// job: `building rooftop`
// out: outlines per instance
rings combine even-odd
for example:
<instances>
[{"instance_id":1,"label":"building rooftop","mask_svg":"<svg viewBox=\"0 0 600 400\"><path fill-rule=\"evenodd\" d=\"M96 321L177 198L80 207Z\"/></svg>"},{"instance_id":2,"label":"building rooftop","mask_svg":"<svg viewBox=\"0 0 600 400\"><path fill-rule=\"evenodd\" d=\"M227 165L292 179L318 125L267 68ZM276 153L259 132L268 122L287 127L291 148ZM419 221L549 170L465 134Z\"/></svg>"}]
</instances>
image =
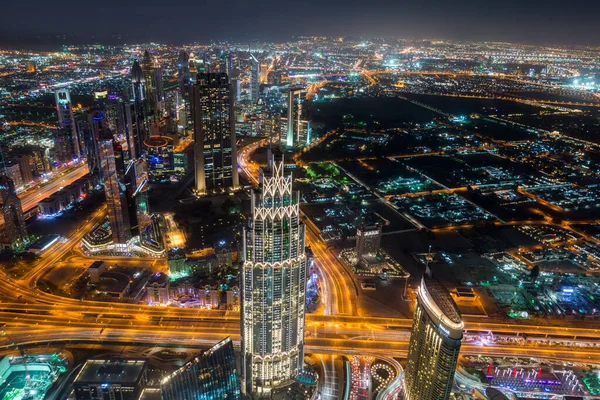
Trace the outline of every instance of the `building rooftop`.
<instances>
[{"instance_id":1,"label":"building rooftop","mask_svg":"<svg viewBox=\"0 0 600 400\"><path fill-rule=\"evenodd\" d=\"M47 236L45 236L37 240L29 246L28 250L31 251L43 251L51 246L57 242L60 238L60 236L56 234L51 234Z\"/></svg>"},{"instance_id":2,"label":"building rooftop","mask_svg":"<svg viewBox=\"0 0 600 400\"><path fill-rule=\"evenodd\" d=\"M96 383L129 384L136 384L142 379L146 366L147 361L143 359L125 359L115 360L91 359L86 362L77 376L74 383L85 383L92 384Z\"/></svg>"},{"instance_id":3,"label":"building rooftop","mask_svg":"<svg viewBox=\"0 0 600 400\"><path fill-rule=\"evenodd\" d=\"M144 388L142 391L138 400L161 400L161 389L159 388Z\"/></svg>"},{"instance_id":4,"label":"building rooftop","mask_svg":"<svg viewBox=\"0 0 600 400\"><path fill-rule=\"evenodd\" d=\"M458 308L448 291L442 283L436 279L425 274L423 280L424 285L431 298L445 316L451 321L457 324L460 324L462 320Z\"/></svg>"}]
</instances>

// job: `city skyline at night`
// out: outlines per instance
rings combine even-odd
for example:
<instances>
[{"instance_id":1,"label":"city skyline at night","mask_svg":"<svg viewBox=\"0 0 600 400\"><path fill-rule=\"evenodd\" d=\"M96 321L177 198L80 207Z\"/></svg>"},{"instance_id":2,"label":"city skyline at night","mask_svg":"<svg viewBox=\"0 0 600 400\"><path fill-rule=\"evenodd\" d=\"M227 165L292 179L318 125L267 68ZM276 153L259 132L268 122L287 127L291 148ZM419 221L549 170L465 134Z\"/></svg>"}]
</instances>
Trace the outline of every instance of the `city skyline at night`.
<instances>
[{"instance_id":1,"label":"city skyline at night","mask_svg":"<svg viewBox=\"0 0 600 400\"><path fill-rule=\"evenodd\" d=\"M76 35L47 38L45 20L29 30L15 50L0 49L0 345L0 400L124 399L423 400L524 399L543 396L559 399L600 397L600 171L600 51L587 23L596 5L584 15L576 3L559 15L549 6L523 5L510 23L506 18L516 4L441 4L326 3L292 11L289 5L278 7L261 4L234 4L224 24L221 13L194 15L197 5L150 3L138 6L101 4L96 11L119 9L109 25L72 22L63 28ZM256 26L266 26L261 40L247 40L246 32L258 32ZM124 14L130 25L126 34L117 38ZM12 21L3 29L17 32ZM37 44L24 44L38 34Z\"/></svg>"}]
</instances>

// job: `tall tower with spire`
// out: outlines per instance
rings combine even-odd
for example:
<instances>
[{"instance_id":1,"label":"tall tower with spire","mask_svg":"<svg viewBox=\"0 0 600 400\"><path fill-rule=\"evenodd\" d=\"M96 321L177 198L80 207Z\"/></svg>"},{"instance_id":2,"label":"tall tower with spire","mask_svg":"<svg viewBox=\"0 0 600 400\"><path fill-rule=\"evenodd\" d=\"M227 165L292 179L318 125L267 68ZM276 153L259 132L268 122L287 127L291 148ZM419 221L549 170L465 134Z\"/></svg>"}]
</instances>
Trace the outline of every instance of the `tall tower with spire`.
<instances>
[{"instance_id":1,"label":"tall tower with spire","mask_svg":"<svg viewBox=\"0 0 600 400\"><path fill-rule=\"evenodd\" d=\"M133 93L133 98L135 102L141 105L145 98L145 80L141 65L137 59L133 63L131 70L132 89Z\"/></svg>"},{"instance_id":2,"label":"tall tower with spire","mask_svg":"<svg viewBox=\"0 0 600 400\"><path fill-rule=\"evenodd\" d=\"M157 111L158 97L157 91L156 70L157 66L154 57L150 54L148 50L145 50L141 65L144 81L144 87L145 91L144 96L146 104L146 116L154 115Z\"/></svg>"},{"instance_id":3,"label":"tall tower with spire","mask_svg":"<svg viewBox=\"0 0 600 400\"><path fill-rule=\"evenodd\" d=\"M250 88L250 100L252 104L257 103L259 98L260 78L260 64L256 57L252 54L250 54L250 65L251 63L250 71L250 76L249 80Z\"/></svg>"},{"instance_id":4,"label":"tall tower with spire","mask_svg":"<svg viewBox=\"0 0 600 400\"><path fill-rule=\"evenodd\" d=\"M292 175L284 169L283 154L279 151L269 149L269 165L261 170L259 190L252 192L252 213L248 226L244 230L244 243L242 273L241 337L243 362L242 369L242 387L251 398L269 398L274 388L290 382L301 373L303 364L306 272L305 237L305 225L300 221L299 192L292 190Z\"/></svg>"}]
</instances>

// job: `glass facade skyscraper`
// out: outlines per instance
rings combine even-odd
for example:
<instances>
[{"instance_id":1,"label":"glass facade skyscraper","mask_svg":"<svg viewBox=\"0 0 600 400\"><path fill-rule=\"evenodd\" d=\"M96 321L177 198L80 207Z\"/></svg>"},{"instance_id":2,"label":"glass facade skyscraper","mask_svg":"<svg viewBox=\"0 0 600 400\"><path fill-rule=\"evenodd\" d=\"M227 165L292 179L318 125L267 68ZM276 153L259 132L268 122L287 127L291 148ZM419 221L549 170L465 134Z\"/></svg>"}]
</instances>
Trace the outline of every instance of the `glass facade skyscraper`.
<instances>
[{"instance_id":1,"label":"glass facade skyscraper","mask_svg":"<svg viewBox=\"0 0 600 400\"><path fill-rule=\"evenodd\" d=\"M199 73L193 89L194 140L196 192L200 194L229 190L236 190L239 185L237 166L237 157L233 109L233 101L231 88L227 73Z\"/></svg>"},{"instance_id":2,"label":"glass facade skyscraper","mask_svg":"<svg viewBox=\"0 0 600 400\"><path fill-rule=\"evenodd\" d=\"M269 397L273 388L292 380L302 371L303 359L306 271L305 240L305 225L300 221L299 202L299 192L292 191L292 175L284 170L283 156L279 151L269 153L269 166L260 172L260 189L252 193L252 213L248 227L244 229L244 260L242 268L242 299L241 322L243 366L242 381L245 392L255 398Z\"/></svg>"},{"instance_id":3,"label":"glass facade skyscraper","mask_svg":"<svg viewBox=\"0 0 600 400\"><path fill-rule=\"evenodd\" d=\"M253 104L257 103L259 98L260 80L260 75L259 62L252 53L250 56L250 75L249 79L250 93L250 102Z\"/></svg>"},{"instance_id":4,"label":"glass facade skyscraper","mask_svg":"<svg viewBox=\"0 0 600 400\"><path fill-rule=\"evenodd\" d=\"M414 312L413 323L409 346L408 359L405 374L405 400L444 400L449 398L453 385L455 372L463 335L463 323L459 310L447 290L437 279L433 277L428 267L417 290L417 304Z\"/></svg>"},{"instance_id":5,"label":"glass facade skyscraper","mask_svg":"<svg viewBox=\"0 0 600 400\"><path fill-rule=\"evenodd\" d=\"M26 241L28 237L21 202L16 193L14 182L5 174L0 177L0 199L1 203L0 240L3 247L11 247Z\"/></svg>"},{"instance_id":6,"label":"glass facade skyscraper","mask_svg":"<svg viewBox=\"0 0 600 400\"><path fill-rule=\"evenodd\" d=\"M215 399L230 400L241 400L240 378L237 368L233 344L230 338L226 338L185 365L164 379L161 385L162 400L211 400Z\"/></svg>"}]
</instances>

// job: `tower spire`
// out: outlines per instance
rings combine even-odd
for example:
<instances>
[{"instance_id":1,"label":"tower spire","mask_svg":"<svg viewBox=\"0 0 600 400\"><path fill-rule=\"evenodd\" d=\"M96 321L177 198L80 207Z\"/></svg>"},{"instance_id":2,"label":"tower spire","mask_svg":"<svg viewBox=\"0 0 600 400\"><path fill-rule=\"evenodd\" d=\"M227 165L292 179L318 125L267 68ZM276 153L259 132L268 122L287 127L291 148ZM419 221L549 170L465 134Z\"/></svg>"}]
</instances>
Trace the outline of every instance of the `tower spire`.
<instances>
[{"instance_id":1,"label":"tower spire","mask_svg":"<svg viewBox=\"0 0 600 400\"><path fill-rule=\"evenodd\" d=\"M426 265L425 274L428 278L432 278L432 272L430 267L429 264L431 260L431 245L429 245L428 252L426 258Z\"/></svg>"}]
</instances>

